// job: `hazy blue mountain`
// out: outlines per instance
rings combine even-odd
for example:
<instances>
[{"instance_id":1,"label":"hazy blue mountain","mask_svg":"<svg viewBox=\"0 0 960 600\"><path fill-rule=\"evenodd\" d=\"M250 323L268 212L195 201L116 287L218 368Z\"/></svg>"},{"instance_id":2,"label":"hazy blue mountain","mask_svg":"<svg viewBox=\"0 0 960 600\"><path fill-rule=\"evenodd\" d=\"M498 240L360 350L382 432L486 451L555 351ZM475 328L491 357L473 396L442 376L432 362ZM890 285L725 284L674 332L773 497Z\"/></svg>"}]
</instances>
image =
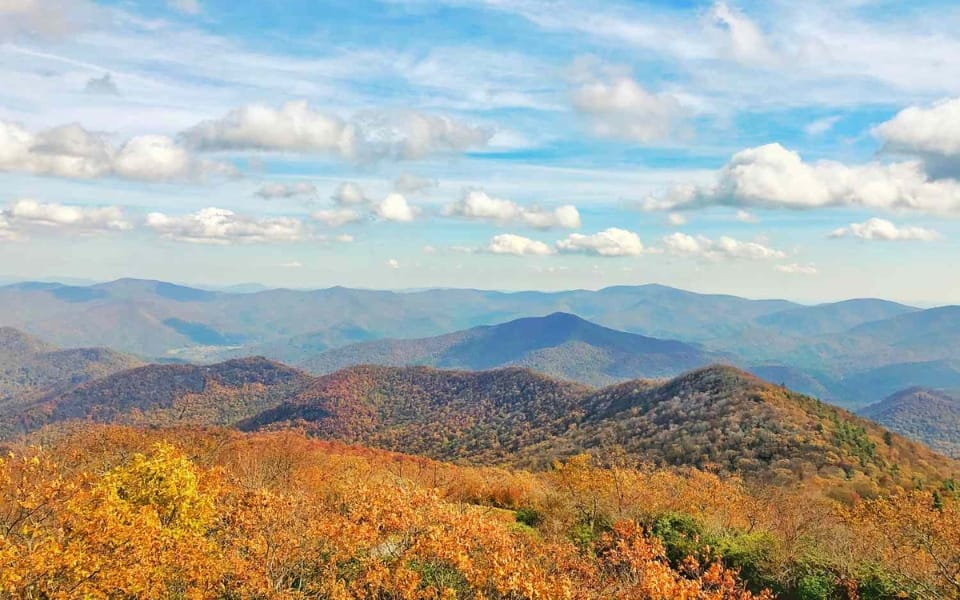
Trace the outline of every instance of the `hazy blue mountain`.
<instances>
[{"instance_id":1,"label":"hazy blue mountain","mask_svg":"<svg viewBox=\"0 0 960 600\"><path fill-rule=\"evenodd\" d=\"M806 337L825 334L842 332L865 323L887 319L901 315L918 311L920 309L893 302L876 299L852 299L845 301L800 307L762 316L756 319L756 324L766 327L781 334Z\"/></svg>"},{"instance_id":2,"label":"hazy blue mountain","mask_svg":"<svg viewBox=\"0 0 960 600\"><path fill-rule=\"evenodd\" d=\"M720 358L684 342L654 338L618 331L600 326L568 313L555 313L542 317L528 317L493 326L483 326L435 337L403 340L389 339L351 345L327 351L301 361L298 365L314 373L329 373L351 365L374 364L398 366L425 365L443 368L479 370L507 366L521 366L558 377L596 385L637 378L666 377L714 362Z\"/></svg>"},{"instance_id":3,"label":"hazy blue mountain","mask_svg":"<svg viewBox=\"0 0 960 600\"><path fill-rule=\"evenodd\" d=\"M912 387L893 394L881 401L861 409L859 413L863 416L877 422L891 430L924 443L934 449L949 455L960 457L960 398L940 390L918 387Z\"/></svg>"}]
</instances>

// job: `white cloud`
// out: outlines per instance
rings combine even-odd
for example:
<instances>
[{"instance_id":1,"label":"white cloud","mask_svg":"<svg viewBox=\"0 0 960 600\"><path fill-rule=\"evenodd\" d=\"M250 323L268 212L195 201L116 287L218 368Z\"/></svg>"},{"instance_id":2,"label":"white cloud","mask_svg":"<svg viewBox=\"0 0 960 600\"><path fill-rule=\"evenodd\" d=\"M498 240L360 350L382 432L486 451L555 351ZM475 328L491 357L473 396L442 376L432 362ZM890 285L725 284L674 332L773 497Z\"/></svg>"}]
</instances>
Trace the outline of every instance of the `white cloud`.
<instances>
[{"instance_id":1,"label":"white cloud","mask_svg":"<svg viewBox=\"0 0 960 600\"><path fill-rule=\"evenodd\" d=\"M90 77L84 87L85 92L90 94L111 95L119 95L119 91L110 73L106 73L101 77Z\"/></svg>"},{"instance_id":2,"label":"white cloud","mask_svg":"<svg viewBox=\"0 0 960 600\"><path fill-rule=\"evenodd\" d=\"M743 13L738 10L731 8L725 1L718 1L713 5L710 15L716 24L726 31L728 37L729 51L737 61L745 63L753 63L768 64L776 62L777 58L759 27Z\"/></svg>"},{"instance_id":3,"label":"white cloud","mask_svg":"<svg viewBox=\"0 0 960 600\"><path fill-rule=\"evenodd\" d=\"M550 246L543 242L531 239L526 237L513 234L500 234L493 237L484 249L485 251L496 254L506 254L519 256L526 255L548 255L554 253Z\"/></svg>"},{"instance_id":4,"label":"white cloud","mask_svg":"<svg viewBox=\"0 0 960 600\"><path fill-rule=\"evenodd\" d=\"M232 110L221 118L204 121L180 134L188 144L201 150L261 150L326 154L346 159L363 161L382 159L406 160L422 158L433 154L456 153L486 145L493 133L485 128L468 125L447 117L426 114L414 111L371 111L358 114L349 121L311 108L306 101L291 101L277 108L260 104L251 104Z\"/></svg>"},{"instance_id":5,"label":"white cloud","mask_svg":"<svg viewBox=\"0 0 960 600\"><path fill-rule=\"evenodd\" d=\"M806 135L812 137L816 137L824 134L831 130L841 118L838 114L817 119L804 126L803 130Z\"/></svg>"},{"instance_id":6,"label":"white cloud","mask_svg":"<svg viewBox=\"0 0 960 600\"><path fill-rule=\"evenodd\" d=\"M113 206L92 207L67 205L56 203L41 203L32 199L21 199L11 203L7 208L0 212L0 217L7 225L8 229L20 229L44 227L69 229L84 232L119 231L131 229L132 225L124 216L123 212L119 207Z\"/></svg>"},{"instance_id":7,"label":"white cloud","mask_svg":"<svg viewBox=\"0 0 960 600\"><path fill-rule=\"evenodd\" d=\"M318 190L315 184L307 182L301 182L289 184L274 182L275 183L268 182L261 185L254 194L264 199L285 199L299 197L315 198L318 194Z\"/></svg>"},{"instance_id":8,"label":"white cloud","mask_svg":"<svg viewBox=\"0 0 960 600\"><path fill-rule=\"evenodd\" d=\"M0 0L0 39L18 35L56 38L70 33L81 26L81 16L91 8L90 3L84 0Z\"/></svg>"},{"instance_id":9,"label":"white cloud","mask_svg":"<svg viewBox=\"0 0 960 600\"><path fill-rule=\"evenodd\" d=\"M862 223L853 223L845 227L834 230L829 237L837 238L850 236L865 240L892 241L933 241L938 239L942 236L936 231L916 226L898 226L887 220L879 218L872 218Z\"/></svg>"},{"instance_id":10,"label":"white cloud","mask_svg":"<svg viewBox=\"0 0 960 600\"><path fill-rule=\"evenodd\" d=\"M414 220L418 211L409 204L403 195L394 192L389 194L379 203L374 207L374 214L384 220L398 222L409 222Z\"/></svg>"},{"instance_id":11,"label":"white cloud","mask_svg":"<svg viewBox=\"0 0 960 600\"><path fill-rule=\"evenodd\" d=\"M64 125L41 131L35 134L14 123L0 121L0 171L11 171L70 178L85 179L114 175L122 178L149 181L195 179L214 174L233 175L234 169L227 164L195 158L167 136L147 135L132 138L118 149L114 148L103 135L91 132L76 124Z\"/></svg>"},{"instance_id":12,"label":"white cloud","mask_svg":"<svg viewBox=\"0 0 960 600\"><path fill-rule=\"evenodd\" d=\"M510 200L493 197L482 190L467 190L458 201L447 206L444 211L446 215L469 219L493 222L503 225L521 223L537 229L566 228L575 229L581 226L580 213L574 205L563 205L552 210L542 209L538 207L524 207Z\"/></svg>"},{"instance_id":13,"label":"white cloud","mask_svg":"<svg viewBox=\"0 0 960 600\"><path fill-rule=\"evenodd\" d=\"M852 206L887 209L900 209L943 214L960 212L960 182L952 180L930 180L919 160L887 164L873 163L851 166L834 161L803 162L799 154L775 143L739 151L720 171L712 184L677 186L664 195L648 197L642 205L649 210L667 210L718 205L805 209L833 206Z\"/></svg>"},{"instance_id":14,"label":"white cloud","mask_svg":"<svg viewBox=\"0 0 960 600\"><path fill-rule=\"evenodd\" d=\"M387 266L393 269L398 269L400 268L400 264L398 260L396 259L391 258L386 262Z\"/></svg>"},{"instance_id":15,"label":"white cloud","mask_svg":"<svg viewBox=\"0 0 960 600\"><path fill-rule=\"evenodd\" d=\"M735 217L737 221L745 223L756 223L760 221L756 216L749 212L741 209L737 211Z\"/></svg>"},{"instance_id":16,"label":"white cloud","mask_svg":"<svg viewBox=\"0 0 960 600\"><path fill-rule=\"evenodd\" d=\"M350 208L333 208L331 209L322 209L314 211L311 215L314 220L321 222L329 227L338 227L350 223L362 221L363 217L358 211Z\"/></svg>"},{"instance_id":17,"label":"white cloud","mask_svg":"<svg viewBox=\"0 0 960 600\"><path fill-rule=\"evenodd\" d=\"M895 152L919 155L929 161L934 158L960 160L960 97L938 102L927 108L914 106L906 108L889 120L874 128L873 133L884 142L884 150Z\"/></svg>"},{"instance_id":18,"label":"white cloud","mask_svg":"<svg viewBox=\"0 0 960 600\"><path fill-rule=\"evenodd\" d=\"M290 268L288 269L302 268L303 264L299 261L290 261L288 262L282 263L278 265L281 268Z\"/></svg>"},{"instance_id":19,"label":"white cloud","mask_svg":"<svg viewBox=\"0 0 960 600\"><path fill-rule=\"evenodd\" d=\"M607 257L626 256L636 256L643 253L644 247L638 235L633 232L617 228L609 228L603 231L590 235L573 233L566 238L557 242L557 247L561 252L584 253Z\"/></svg>"},{"instance_id":20,"label":"white cloud","mask_svg":"<svg viewBox=\"0 0 960 600\"><path fill-rule=\"evenodd\" d=\"M775 269L780 272L788 274L805 275L814 275L818 274L818 270L815 266L810 264L804 265L796 263L791 263L787 264L781 264L775 265Z\"/></svg>"},{"instance_id":21,"label":"white cloud","mask_svg":"<svg viewBox=\"0 0 960 600\"><path fill-rule=\"evenodd\" d=\"M695 257L710 260L737 259L756 260L781 259L786 257L786 253L766 246L756 242L744 242L727 236L723 236L716 240L703 236L693 236L679 232L663 237L663 242L667 251L676 255Z\"/></svg>"},{"instance_id":22,"label":"white cloud","mask_svg":"<svg viewBox=\"0 0 960 600\"><path fill-rule=\"evenodd\" d=\"M298 219L282 217L274 218L262 218L243 216L226 209L211 207L183 216L170 216L158 212L150 213L147 217L145 225L165 237L186 242L216 244L272 242L294 242L305 238L307 233L304 224Z\"/></svg>"},{"instance_id":23,"label":"white cloud","mask_svg":"<svg viewBox=\"0 0 960 600\"><path fill-rule=\"evenodd\" d=\"M681 226L687 224L687 217L680 213L670 213L667 217L668 224L675 226Z\"/></svg>"},{"instance_id":24,"label":"white cloud","mask_svg":"<svg viewBox=\"0 0 960 600\"><path fill-rule=\"evenodd\" d=\"M574 91L572 100L574 108L587 118L596 136L646 143L664 141L674 136L678 124L685 112L676 98L669 94L654 94L646 90L629 76L615 75L606 79L590 81L580 86Z\"/></svg>"},{"instance_id":25,"label":"white cloud","mask_svg":"<svg viewBox=\"0 0 960 600\"><path fill-rule=\"evenodd\" d=\"M331 197L334 202L341 206L354 206L368 203L369 201L362 189L358 184L351 182L342 182L336 189Z\"/></svg>"}]
</instances>

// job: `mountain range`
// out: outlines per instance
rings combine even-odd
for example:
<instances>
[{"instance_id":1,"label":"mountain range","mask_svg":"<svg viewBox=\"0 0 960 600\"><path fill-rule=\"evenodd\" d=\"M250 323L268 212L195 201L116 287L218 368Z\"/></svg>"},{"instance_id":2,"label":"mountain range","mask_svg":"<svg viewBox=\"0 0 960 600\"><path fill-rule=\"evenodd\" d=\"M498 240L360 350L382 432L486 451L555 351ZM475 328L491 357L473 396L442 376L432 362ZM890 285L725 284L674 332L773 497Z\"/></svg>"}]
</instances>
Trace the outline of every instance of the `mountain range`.
<instances>
[{"instance_id":1,"label":"mountain range","mask_svg":"<svg viewBox=\"0 0 960 600\"><path fill-rule=\"evenodd\" d=\"M520 319L569 313L609 330L688 345L712 360L721 360L850 409L866 405L911 386L960 388L960 345L950 343L960 335L960 307L949 306L923 310L877 299L857 299L806 307L786 300L755 300L723 295L700 294L658 285L620 286L593 291L515 292L445 289L398 292L333 288L312 291L270 290L234 293L186 287L158 281L125 279L91 286L74 286L51 283L22 283L0 287L0 324L17 328L65 347L106 347L150 360L211 362L256 355L322 372L370 358L390 364L426 364L473 368L514 364L530 366L597 385L628 377L657 375L657 371L617 367L617 351L568 336L553 346L531 347L520 356L495 355L486 365L466 347L455 348L461 338L496 349L498 342L477 327L502 325ZM696 363L686 362L661 374L671 375ZM646 351L645 368L655 366L652 353Z\"/></svg>"},{"instance_id":2,"label":"mountain range","mask_svg":"<svg viewBox=\"0 0 960 600\"><path fill-rule=\"evenodd\" d=\"M939 390L918 387L914 387L895 393L881 401L863 408L858 412L863 416L879 423L891 430L913 439L919 440L936 450L950 456L960 458L960 395Z\"/></svg>"},{"instance_id":3,"label":"mountain range","mask_svg":"<svg viewBox=\"0 0 960 600\"><path fill-rule=\"evenodd\" d=\"M666 340L618 331L597 325L569 313L554 313L543 317L527 317L492 326L482 326L431 338L399 340L391 339L354 344L326 351L298 362L298 366L317 374L330 373L353 365L370 364L390 366L424 365L444 368L479 370L508 366L521 366L553 376L595 385L604 385L629 379L667 377L721 360L721 356L703 351L696 346L675 340Z\"/></svg>"}]
</instances>

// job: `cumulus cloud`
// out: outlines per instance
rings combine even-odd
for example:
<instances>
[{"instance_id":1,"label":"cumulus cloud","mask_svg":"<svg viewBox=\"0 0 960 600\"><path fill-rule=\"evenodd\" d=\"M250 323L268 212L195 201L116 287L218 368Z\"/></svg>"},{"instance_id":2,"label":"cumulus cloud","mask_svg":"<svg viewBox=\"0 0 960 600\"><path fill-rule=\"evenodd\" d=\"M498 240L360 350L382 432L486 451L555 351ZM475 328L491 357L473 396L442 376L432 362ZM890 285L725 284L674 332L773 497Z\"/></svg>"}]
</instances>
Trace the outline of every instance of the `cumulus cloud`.
<instances>
[{"instance_id":1,"label":"cumulus cloud","mask_svg":"<svg viewBox=\"0 0 960 600\"><path fill-rule=\"evenodd\" d=\"M84 89L86 93L90 94L107 95L119 95L119 90L114 82L110 73L106 73L101 77L91 77L87 82Z\"/></svg>"},{"instance_id":2,"label":"cumulus cloud","mask_svg":"<svg viewBox=\"0 0 960 600\"><path fill-rule=\"evenodd\" d=\"M331 209L321 209L313 212L311 215L313 219L322 223L329 227L338 227L350 223L362 221L363 217L358 211L350 208L333 208Z\"/></svg>"},{"instance_id":3,"label":"cumulus cloud","mask_svg":"<svg viewBox=\"0 0 960 600\"><path fill-rule=\"evenodd\" d=\"M76 124L68 124L33 133L14 123L0 121L0 171L11 171L70 178L87 179L112 175L129 179L151 181L197 179L210 175L229 175L235 172L231 165L197 158L169 137L156 135L145 135L132 138L118 148L113 147L103 135L91 132Z\"/></svg>"},{"instance_id":4,"label":"cumulus cloud","mask_svg":"<svg viewBox=\"0 0 960 600\"><path fill-rule=\"evenodd\" d=\"M633 232L617 228L609 228L603 231L590 235L572 233L565 239L558 241L556 245L561 252L574 253L583 253L606 257L629 256L636 256L643 253L644 247L639 236Z\"/></svg>"},{"instance_id":5,"label":"cumulus cloud","mask_svg":"<svg viewBox=\"0 0 960 600\"><path fill-rule=\"evenodd\" d=\"M83 25L84 17L92 5L85 0L0 0L0 40L21 35L57 38L71 33Z\"/></svg>"},{"instance_id":6,"label":"cumulus cloud","mask_svg":"<svg viewBox=\"0 0 960 600\"><path fill-rule=\"evenodd\" d=\"M204 151L233 150L258 150L326 154L350 160L363 161L383 159L406 160L419 159L433 154L456 153L486 145L492 135L491 130L466 124L448 117L431 115L414 111L370 111L358 114L348 121L310 107L306 101L291 101L277 108L260 104L252 104L234 109L221 118L202 122L180 134L188 145Z\"/></svg>"},{"instance_id":7,"label":"cumulus cloud","mask_svg":"<svg viewBox=\"0 0 960 600\"><path fill-rule=\"evenodd\" d=\"M357 184L352 182L342 182L335 190L331 198L337 205L344 206L353 206L365 204L369 202L361 187Z\"/></svg>"},{"instance_id":8,"label":"cumulus cloud","mask_svg":"<svg viewBox=\"0 0 960 600\"><path fill-rule=\"evenodd\" d=\"M374 208L374 214L384 220L398 222L409 222L414 220L417 213L416 209L409 204L403 195L394 192L389 194L380 202Z\"/></svg>"},{"instance_id":9,"label":"cumulus cloud","mask_svg":"<svg viewBox=\"0 0 960 600\"><path fill-rule=\"evenodd\" d=\"M718 205L802 209L836 206L850 206L886 209L899 209L942 214L960 212L960 182L952 180L931 180L920 161L909 161L890 164L872 163L852 167L835 161L804 162L799 154L775 143L739 151L719 172L712 184L677 186L664 195L648 197L642 204L647 210L670 210Z\"/></svg>"},{"instance_id":10,"label":"cumulus cloud","mask_svg":"<svg viewBox=\"0 0 960 600\"><path fill-rule=\"evenodd\" d=\"M853 223L845 227L839 228L830 233L829 237L838 238L850 236L865 240L890 241L933 241L938 239L942 236L936 231L918 226L898 226L890 221L879 218L872 218L860 223Z\"/></svg>"},{"instance_id":11,"label":"cumulus cloud","mask_svg":"<svg viewBox=\"0 0 960 600\"><path fill-rule=\"evenodd\" d=\"M737 221L745 223L756 223L760 221L756 216L749 212L741 209L737 211L735 217Z\"/></svg>"},{"instance_id":12,"label":"cumulus cloud","mask_svg":"<svg viewBox=\"0 0 960 600\"><path fill-rule=\"evenodd\" d=\"M667 216L667 220L670 225L677 226L681 226L687 224L687 217L680 213L671 213Z\"/></svg>"},{"instance_id":13,"label":"cumulus cloud","mask_svg":"<svg viewBox=\"0 0 960 600\"><path fill-rule=\"evenodd\" d=\"M913 106L902 110L890 120L879 125L873 129L874 134L884 141L887 149L895 151L920 154L931 154L947 156L960 156L960 97L939 102L927 108Z\"/></svg>"},{"instance_id":14,"label":"cumulus cloud","mask_svg":"<svg viewBox=\"0 0 960 600\"><path fill-rule=\"evenodd\" d=\"M545 243L522 236L513 234L500 234L493 237L484 249L486 251L495 254L503 254L520 256L527 255L548 255L553 253L552 248Z\"/></svg>"},{"instance_id":15,"label":"cumulus cloud","mask_svg":"<svg viewBox=\"0 0 960 600\"><path fill-rule=\"evenodd\" d=\"M150 213L146 219L146 225L164 237L186 242L213 244L284 242L294 242L305 238L307 234L304 224L298 219L285 217L271 218L261 218L239 215L230 210L220 208L210 207L182 216L170 216L158 212Z\"/></svg>"},{"instance_id":16,"label":"cumulus cloud","mask_svg":"<svg viewBox=\"0 0 960 600\"><path fill-rule=\"evenodd\" d=\"M775 269L780 272L788 274L803 275L814 275L818 274L818 269L813 265L808 264L806 265L795 263L791 263L787 264L781 264L775 265Z\"/></svg>"},{"instance_id":17,"label":"cumulus cloud","mask_svg":"<svg viewBox=\"0 0 960 600\"><path fill-rule=\"evenodd\" d=\"M83 232L121 231L131 229L132 225L125 217L122 210L115 206L104 206L98 207L66 205L57 203L42 203L32 199L21 199L13 202L0 213L0 218L6 225L8 230L20 230L32 228L60 228Z\"/></svg>"},{"instance_id":18,"label":"cumulus cloud","mask_svg":"<svg viewBox=\"0 0 960 600\"><path fill-rule=\"evenodd\" d=\"M504 225L521 223L539 229L563 228L574 229L581 227L580 213L574 205L563 205L552 210L542 209L538 207L524 207L510 200L493 197L482 190L467 190L458 201L447 206L444 211L445 215L475 220L487 221Z\"/></svg>"},{"instance_id":19,"label":"cumulus cloud","mask_svg":"<svg viewBox=\"0 0 960 600\"><path fill-rule=\"evenodd\" d=\"M714 260L758 260L781 259L786 257L786 253L769 247L757 242L747 242L724 236L714 240L704 236L693 236L679 232L663 237L664 248L672 254Z\"/></svg>"},{"instance_id":20,"label":"cumulus cloud","mask_svg":"<svg viewBox=\"0 0 960 600\"><path fill-rule=\"evenodd\" d=\"M572 99L574 108L589 121L594 134L603 137L646 143L662 141L672 138L685 112L676 98L668 94L655 94L646 90L633 79L624 75L614 75L607 78L586 82L574 91Z\"/></svg>"},{"instance_id":21,"label":"cumulus cloud","mask_svg":"<svg viewBox=\"0 0 960 600\"><path fill-rule=\"evenodd\" d=\"M312 198L318 196L318 190L315 184L307 182L301 182L289 184L281 183L270 183L269 182L261 185L254 194L264 199L286 199L300 197L305 197Z\"/></svg>"},{"instance_id":22,"label":"cumulus cloud","mask_svg":"<svg viewBox=\"0 0 960 600\"><path fill-rule=\"evenodd\" d=\"M390 258L386 263L387 266L393 269L398 269L400 268L400 264L398 260L396 259Z\"/></svg>"}]
</instances>

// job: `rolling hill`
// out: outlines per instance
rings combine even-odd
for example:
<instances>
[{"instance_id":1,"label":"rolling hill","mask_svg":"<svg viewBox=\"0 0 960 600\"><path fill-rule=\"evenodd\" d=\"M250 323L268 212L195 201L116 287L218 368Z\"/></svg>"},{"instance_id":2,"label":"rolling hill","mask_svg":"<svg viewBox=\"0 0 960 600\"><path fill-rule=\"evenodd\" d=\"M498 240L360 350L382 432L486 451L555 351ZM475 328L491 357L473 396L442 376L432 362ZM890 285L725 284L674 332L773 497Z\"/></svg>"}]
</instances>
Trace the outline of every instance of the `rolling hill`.
<instances>
[{"instance_id":1,"label":"rolling hill","mask_svg":"<svg viewBox=\"0 0 960 600\"><path fill-rule=\"evenodd\" d=\"M523 366L549 375L594 385L602 385L629 379L673 376L685 371L715 362L720 357L711 355L692 345L674 340L662 340L605 328L568 313L555 313L547 316L524 318L493 326L483 326L436 337L410 340L383 340L351 345L324 352L297 364L312 373L323 374L360 364L373 364L389 366L423 365L444 368L479 370L508 366Z\"/></svg>"},{"instance_id":2,"label":"rolling hill","mask_svg":"<svg viewBox=\"0 0 960 600\"><path fill-rule=\"evenodd\" d=\"M863 416L877 422L893 431L922 442L942 453L960 458L960 398L942 391L925 388L914 387L900 391L875 404L863 408L859 413Z\"/></svg>"},{"instance_id":3,"label":"rolling hill","mask_svg":"<svg viewBox=\"0 0 960 600\"><path fill-rule=\"evenodd\" d=\"M42 341L21 331L7 327L0 327L0 413L22 406L41 397L65 391L79 384L144 364L136 358L103 348L86 348L62 349Z\"/></svg>"},{"instance_id":4,"label":"rolling hill","mask_svg":"<svg viewBox=\"0 0 960 600\"><path fill-rule=\"evenodd\" d=\"M665 382L637 380L595 390L516 368L482 372L442 371L425 367L402 368L359 366L319 378L295 398L242 422L242 430L300 428L314 435L446 460L542 467L556 459L583 452L621 452L637 461L659 465L684 465L742 474L753 480L827 482L831 485L908 485L914 476L938 479L955 475L960 465L851 414L768 383L732 367L715 366L694 371Z\"/></svg>"},{"instance_id":5,"label":"rolling hill","mask_svg":"<svg viewBox=\"0 0 960 600\"><path fill-rule=\"evenodd\" d=\"M46 424L76 419L98 422L161 425L230 425L275 405L290 397L311 380L309 376L295 369L261 358L249 358L229 361L211 366L181 365L148 365L124 371L81 385L63 393L46 397L18 410L0 414L10 430L27 431Z\"/></svg>"}]
</instances>

